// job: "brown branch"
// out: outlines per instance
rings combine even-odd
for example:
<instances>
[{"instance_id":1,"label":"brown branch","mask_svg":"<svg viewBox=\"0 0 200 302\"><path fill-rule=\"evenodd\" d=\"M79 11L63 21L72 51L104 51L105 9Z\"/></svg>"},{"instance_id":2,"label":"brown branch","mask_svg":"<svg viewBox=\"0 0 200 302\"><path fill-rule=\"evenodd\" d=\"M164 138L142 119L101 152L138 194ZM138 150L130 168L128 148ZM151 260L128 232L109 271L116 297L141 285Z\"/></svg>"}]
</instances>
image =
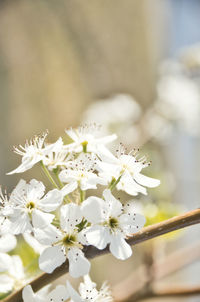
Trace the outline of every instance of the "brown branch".
<instances>
[{"instance_id":1,"label":"brown branch","mask_svg":"<svg viewBox=\"0 0 200 302\"><path fill-rule=\"evenodd\" d=\"M150 226L144 228L139 232L135 234L130 238L128 239L128 243L132 245L138 244L151 239L173 231L196 224L200 223L200 209L197 209L186 213L172 218ZM31 282L32 287L35 292L40 289L44 286L55 280L68 272L68 260L63 265L58 268L51 274L43 273ZM97 256L105 254L109 252L109 249L107 248L104 250L98 250L92 246L84 247L85 254L87 258L93 258ZM15 292L7 297L7 298L2 301L6 302L22 302L22 289Z\"/></svg>"},{"instance_id":2,"label":"brown branch","mask_svg":"<svg viewBox=\"0 0 200 302\"><path fill-rule=\"evenodd\" d=\"M120 302L125 301L134 295L136 296L136 294L143 293L149 281L149 277L147 273L146 266L142 264L132 273L124 280L118 283L112 288L112 292L114 297L116 301Z\"/></svg>"},{"instance_id":3,"label":"brown branch","mask_svg":"<svg viewBox=\"0 0 200 302\"><path fill-rule=\"evenodd\" d=\"M158 261L152 265L155 273L155 280L159 280L171 274L176 272L192 263L196 260L200 258L200 242L195 242L190 245L174 252L168 255L165 259Z\"/></svg>"},{"instance_id":4,"label":"brown branch","mask_svg":"<svg viewBox=\"0 0 200 302\"><path fill-rule=\"evenodd\" d=\"M134 302L142 300L145 300L153 298L160 298L179 297L183 297L200 295L200 286L193 287L189 287L185 286L179 287L178 286L173 288L173 287L161 289L154 289L148 288L141 292L136 293L128 298L128 299L123 300L123 302ZM117 299L116 302L118 301Z\"/></svg>"},{"instance_id":5,"label":"brown branch","mask_svg":"<svg viewBox=\"0 0 200 302\"><path fill-rule=\"evenodd\" d=\"M200 242L193 242L192 245L182 248L166 256L166 258L162 260L158 260L152 265L152 269L154 273L154 282L161 279L166 277L171 274L179 270L192 263L196 260L200 258ZM144 289L148 282L152 282L149 277L146 270L146 265L142 264L124 280L118 283L114 286L112 290L114 297L117 297L117 301L123 301L127 299L131 296L142 291ZM134 289L133 285L134 283Z\"/></svg>"},{"instance_id":6,"label":"brown branch","mask_svg":"<svg viewBox=\"0 0 200 302\"><path fill-rule=\"evenodd\" d=\"M154 293L155 297L182 297L195 295L199 295L200 293L200 286L193 287L189 287L185 286L184 287L166 288L167 289L158 290L154 290Z\"/></svg>"}]
</instances>

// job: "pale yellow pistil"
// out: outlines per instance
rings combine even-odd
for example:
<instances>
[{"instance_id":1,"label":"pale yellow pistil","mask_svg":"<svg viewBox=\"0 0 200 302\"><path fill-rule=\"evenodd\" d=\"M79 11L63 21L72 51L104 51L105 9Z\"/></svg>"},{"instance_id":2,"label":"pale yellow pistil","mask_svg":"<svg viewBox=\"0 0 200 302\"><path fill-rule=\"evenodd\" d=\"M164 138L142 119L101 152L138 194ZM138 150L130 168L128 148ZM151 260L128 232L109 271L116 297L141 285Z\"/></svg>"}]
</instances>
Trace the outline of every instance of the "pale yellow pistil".
<instances>
[{"instance_id":1,"label":"pale yellow pistil","mask_svg":"<svg viewBox=\"0 0 200 302\"><path fill-rule=\"evenodd\" d=\"M109 227L113 230L117 228L118 228L119 224L118 220L116 218L112 217L110 217L108 223Z\"/></svg>"},{"instance_id":2,"label":"pale yellow pistil","mask_svg":"<svg viewBox=\"0 0 200 302\"><path fill-rule=\"evenodd\" d=\"M62 240L64 246L69 247L73 246L76 242L77 240L76 241L76 236L72 234L73 235L67 234Z\"/></svg>"},{"instance_id":3,"label":"pale yellow pistil","mask_svg":"<svg viewBox=\"0 0 200 302\"><path fill-rule=\"evenodd\" d=\"M81 143L83 147L83 152L86 153L87 151L87 147L88 143L89 142L85 141Z\"/></svg>"},{"instance_id":4,"label":"pale yellow pistil","mask_svg":"<svg viewBox=\"0 0 200 302\"><path fill-rule=\"evenodd\" d=\"M54 246L58 245L62 245L64 246L66 251L70 249L72 247L76 247L82 249L83 247L77 240L76 234L65 234L65 236L60 240L53 244Z\"/></svg>"},{"instance_id":5,"label":"pale yellow pistil","mask_svg":"<svg viewBox=\"0 0 200 302\"><path fill-rule=\"evenodd\" d=\"M36 207L34 202L32 201L28 201L30 202L27 202L26 206L28 213L31 219L31 215L34 208L35 210L35 206Z\"/></svg>"},{"instance_id":6,"label":"pale yellow pistil","mask_svg":"<svg viewBox=\"0 0 200 302\"><path fill-rule=\"evenodd\" d=\"M30 210L30 211L35 208L35 203L32 201L31 201L26 204L26 208Z\"/></svg>"}]
</instances>

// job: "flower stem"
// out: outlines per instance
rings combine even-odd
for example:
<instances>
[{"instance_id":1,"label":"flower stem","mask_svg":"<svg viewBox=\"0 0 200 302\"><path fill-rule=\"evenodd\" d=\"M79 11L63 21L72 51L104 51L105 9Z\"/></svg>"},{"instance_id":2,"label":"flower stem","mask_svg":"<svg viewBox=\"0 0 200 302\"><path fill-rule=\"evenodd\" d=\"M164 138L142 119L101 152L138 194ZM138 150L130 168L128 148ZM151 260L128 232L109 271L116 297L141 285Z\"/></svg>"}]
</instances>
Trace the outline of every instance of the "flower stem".
<instances>
[{"instance_id":1,"label":"flower stem","mask_svg":"<svg viewBox=\"0 0 200 302\"><path fill-rule=\"evenodd\" d=\"M121 176L119 176L117 180L113 179L110 184L108 188L112 191L114 190L116 186L119 182L121 178Z\"/></svg>"},{"instance_id":2,"label":"flower stem","mask_svg":"<svg viewBox=\"0 0 200 302\"><path fill-rule=\"evenodd\" d=\"M85 191L84 191L80 189L80 202L82 203L85 199Z\"/></svg>"},{"instance_id":3,"label":"flower stem","mask_svg":"<svg viewBox=\"0 0 200 302\"><path fill-rule=\"evenodd\" d=\"M59 175L59 169L57 168L53 170L53 172L60 186L60 188L63 188L64 186L60 179L58 173Z\"/></svg>"},{"instance_id":4,"label":"flower stem","mask_svg":"<svg viewBox=\"0 0 200 302\"><path fill-rule=\"evenodd\" d=\"M46 167L42 161L40 161L42 168L45 174L49 180L53 185L55 188L59 189L59 188L55 181Z\"/></svg>"}]
</instances>

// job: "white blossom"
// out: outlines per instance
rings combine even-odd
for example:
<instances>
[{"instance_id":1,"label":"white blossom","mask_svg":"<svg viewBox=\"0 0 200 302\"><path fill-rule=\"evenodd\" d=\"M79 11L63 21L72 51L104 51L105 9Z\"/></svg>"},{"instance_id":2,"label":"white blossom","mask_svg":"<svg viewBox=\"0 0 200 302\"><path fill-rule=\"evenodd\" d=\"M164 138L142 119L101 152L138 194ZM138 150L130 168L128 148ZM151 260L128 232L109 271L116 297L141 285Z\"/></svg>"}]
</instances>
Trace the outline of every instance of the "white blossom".
<instances>
[{"instance_id":1,"label":"white blossom","mask_svg":"<svg viewBox=\"0 0 200 302\"><path fill-rule=\"evenodd\" d=\"M98 160L96 157L93 157L88 154L81 154L78 158L73 161L68 162L68 168L63 170L60 172L59 177L62 182L70 184L70 185L71 186L67 185L61 190L67 194L73 191L77 188L79 187L80 189L84 191L90 189L96 189L98 184L106 185L106 181L95 173L96 165L96 164Z\"/></svg>"},{"instance_id":2,"label":"white blossom","mask_svg":"<svg viewBox=\"0 0 200 302\"><path fill-rule=\"evenodd\" d=\"M86 125L73 130L72 128L65 130L68 135L73 141L74 142L66 146L66 148L71 150L77 153L83 152L87 152L91 153L91 152L99 156L108 158L112 156L111 152L105 147L105 145L115 140L117 137L115 134L103 137L97 137L99 128L96 124L89 124L91 125Z\"/></svg>"},{"instance_id":3,"label":"white blossom","mask_svg":"<svg viewBox=\"0 0 200 302\"><path fill-rule=\"evenodd\" d=\"M1 271L0 278L0 293L4 293L14 290L12 289L17 289L26 284L27 280L26 281L23 265L21 259L18 255L11 256L7 254L3 253L0 253L0 273Z\"/></svg>"},{"instance_id":4,"label":"white blossom","mask_svg":"<svg viewBox=\"0 0 200 302\"><path fill-rule=\"evenodd\" d=\"M82 210L85 217L88 221L92 223L92 226L87 229L86 236L89 244L93 245L99 249L103 249L109 244L110 251L116 258L124 260L131 256L132 252L131 248L125 239L132 234L140 230L143 226L145 222L145 218L141 215L132 211L123 213L123 207L120 201L118 200L112 195L110 190L106 189L103 193L104 199L92 196L85 200L82 205Z\"/></svg>"},{"instance_id":5,"label":"white blossom","mask_svg":"<svg viewBox=\"0 0 200 302\"><path fill-rule=\"evenodd\" d=\"M23 301L26 302L60 302L67 301L76 302L112 302L113 298L109 287L105 281L99 290L96 289L96 283L92 282L89 276L90 275L86 275L83 277L85 282L81 282L79 288L79 293L74 289L67 280L66 285L57 285L54 290L50 290L51 285L48 285L36 293L34 293L30 285L25 286L22 293Z\"/></svg>"},{"instance_id":6,"label":"white blossom","mask_svg":"<svg viewBox=\"0 0 200 302\"><path fill-rule=\"evenodd\" d=\"M7 234L0 235L0 252L4 252L6 253L10 251L16 247L17 241L15 236L11 234L7 233Z\"/></svg>"},{"instance_id":7,"label":"white blossom","mask_svg":"<svg viewBox=\"0 0 200 302\"><path fill-rule=\"evenodd\" d=\"M67 286L61 285L56 286L56 288L50 291L50 289L51 285L48 285L36 293L34 293L31 286L30 285L26 285L28 286L25 286L22 293L23 301L26 302L61 302L66 301L69 297L66 287Z\"/></svg>"},{"instance_id":8,"label":"white blossom","mask_svg":"<svg viewBox=\"0 0 200 302\"><path fill-rule=\"evenodd\" d=\"M16 237L12 234L10 234L10 221L3 215L5 214L6 216L7 212L7 207L6 205L8 201L7 194L3 195L2 189L0 187L0 252L6 253L10 251L16 247L17 242Z\"/></svg>"},{"instance_id":9,"label":"white blossom","mask_svg":"<svg viewBox=\"0 0 200 302\"><path fill-rule=\"evenodd\" d=\"M65 166L67 161L72 158L70 157L71 153L69 153L67 149L64 148L64 146L62 138L59 138L54 146L54 148L44 156L42 160L44 165L47 166L50 171L51 171L59 167Z\"/></svg>"},{"instance_id":10,"label":"white blossom","mask_svg":"<svg viewBox=\"0 0 200 302\"><path fill-rule=\"evenodd\" d=\"M26 286L23 291L23 298L25 302L60 302L68 299L72 302L109 302L113 301L111 293L106 283L98 290L88 275L91 264L84 254L85 246L92 245L100 250L109 247L110 251L116 258L124 260L131 256L132 252L131 247L126 240L133 234L139 231L143 226L145 222L144 216L136 212L133 204L126 203L125 206L111 194L114 189L122 190L131 195L136 195L140 193L147 194L146 187L156 187L160 181L141 174L142 169L148 166L145 158L139 159L135 152L126 154L121 146L116 157L107 149L106 144L113 141L116 137L115 135L100 137L96 135L97 125L91 125L65 131L74 142L65 145L60 137L54 144L45 144L46 133L41 137L36 137L29 143L15 151L22 156L22 162L20 166L9 174L24 172L40 162L45 173L56 189L45 192L45 187L43 183L34 179L27 183L22 178L9 196L0 190L0 292L9 292L27 283L21 259L17 256L11 256L6 254L16 246L17 241L14 235L22 234L29 245L39 254L39 268L43 271L50 274L58 267L69 262L69 272L72 277L77 278L84 275L84 282L80 284L79 293L73 289L70 284L60 285L51 291L49 286L35 294L30 286ZM97 189L98 184L106 186L101 198L96 194L85 199L89 194L86 190Z\"/></svg>"},{"instance_id":11,"label":"white blossom","mask_svg":"<svg viewBox=\"0 0 200 302\"><path fill-rule=\"evenodd\" d=\"M152 188L158 186L161 182L158 180L141 174L141 170L149 165L144 157L138 160L136 154L131 155L131 153L127 155L124 150L122 145L121 148L123 150L118 151L118 156L108 162L98 162L98 168L100 172L99 175L103 178L107 179L107 181L115 183L118 190L122 190L131 195L136 195L139 193L147 194L145 186Z\"/></svg>"},{"instance_id":12,"label":"white blossom","mask_svg":"<svg viewBox=\"0 0 200 302\"><path fill-rule=\"evenodd\" d=\"M41 161L52 151L57 149L57 145L61 142L57 141L56 143L52 144L45 144L45 140L47 135L47 132L40 136L36 136L31 140L29 141L27 140L24 147L20 144L19 148L15 147L14 152L22 156L22 161L19 167L12 171L6 174L10 175L16 173L21 173L26 171L33 167L35 164Z\"/></svg>"},{"instance_id":13,"label":"white blossom","mask_svg":"<svg viewBox=\"0 0 200 302\"><path fill-rule=\"evenodd\" d=\"M84 282L80 283L79 289L79 293L73 289L73 288L69 282L67 282L67 287L69 295L71 299L71 301L76 302L111 302L114 300L113 299L110 288L109 287L106 283L107 282L103 283L103 284L99 291L96 288L96 283L92 282L88 274L87 276L84 276Z\"/></svg>"},{"instance_id":14,"label":"white blossom","mask_svg":"<svg viewBox=\"0 0 200 302\"><path fill-rule=\"evenodd\" d=\"M52 245L44 250L40 256L39 261L39 265L40 269L48 273L53 272L55 268L59 266L66 261L67 257L69 261L69 272L72 277L78 277L84 275L88 273L90 269L90 263L85 257L81 249L82 249L83 245L85 242L84 234L82 232L78 232L78 228L77 225L81 223L83 217L79 206L75 204L71 203L61 207L60 212L60 228L56 228L51 225L47 227L42 230L38 228L35 231L35 235L38 240L43 244L48 245Z\"/></svg>"},{"instance_id":15,"label":"white blossom","mask_svg":"<svg viewBox=\"0 0 200 302\"><path fill-rule=\"evenodd\" d=\"M48 213L53 211L61 204L62 200L62 194L59 190L55 189L50 191L44 196L45 188L42 182L37 181L33 179L28 185L24 180L20 180L18 184L11 194L8 204L6 204L7 208L6 212L9 220L11 223L9 227L9 231L14 234L18 234L32 231L34 227L39 227L41 228L45 226L53 220L54 216L55 215Z\"/></svg>"}]
</instances>

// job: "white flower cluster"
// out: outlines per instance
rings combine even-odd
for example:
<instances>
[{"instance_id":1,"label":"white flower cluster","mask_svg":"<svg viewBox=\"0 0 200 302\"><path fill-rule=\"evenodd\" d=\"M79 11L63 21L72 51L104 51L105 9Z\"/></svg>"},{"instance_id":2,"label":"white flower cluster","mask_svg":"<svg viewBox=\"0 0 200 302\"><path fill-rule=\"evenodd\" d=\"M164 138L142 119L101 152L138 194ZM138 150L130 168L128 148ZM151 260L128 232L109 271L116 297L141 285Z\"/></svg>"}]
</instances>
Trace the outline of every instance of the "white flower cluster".
<instances>
[{"instance_id":1,"label":"white flower cluster","mask_svg":"<svg viewBox=\"0 0 200 302\"><path fill-rule=\"evenodd\" d=\"M59 285L54 289L50 291L50 285L48 285L41 290L35 294L32 289L30 285L27 285L23 290L23 298L24 302L60 302L64 301L77 302L112 302L113 300L109 286L105 282L102 286L99 291L96 288L96 283L92 282L89 275L84 275L84 282L80 283L79 289L79 293L74 289L67 280L66 285Z\"/></svg>"},{"instance_id":2,"label":"white flower cluster","mask_svg":"<svg viewBox=\"0 0 200 302\"><path fill-rule=\"evenodd\" d=\"M0 272L5 272L2 284L7 282L5 277L11 275L10 268L20 266L20 260L14 256L10 256L6 253L15 247L16 241L14 235L32 235L35 241L42 245L39 261L39 268L46 273L51 273L68 259L70 275L75 278L89 274L90 264L83 251L84 246L92 245L99 249L104 249L108 244L111 253L117 258L124 260L131 256L132 252L131 248L126 241L127 238L141 229L145 223L145 217L134 211L134 206L128 203L122 204L113 194L113 190L122 190L134 197L140 193L147 194L146 187L155 187L159 185L159 180L153 179L141 174L142 169L149 165L144 158L139 159L135 151L127 155L122 145L115 156L107 149L106 144L115 140L116 135L97 137L98 128L95 124L74 129L65 130L71 141L65 145L61 137L53 144L47 144L45 140L47 134L35 137L31 142L26 142L25 147L16 148L15 152L22 156L22 161L19 167L8 174L19 173L26 171L39 163L54 187L53 189L46 193L44 184L40 181L33 179L27 184L25 180L21 179L9 197L1 193L0 206ZM100 300L100 294L91 283L92 289L91 298L84 298L84 288L82 284L81 299L77 293L72 295L73 289L67 284L67 295L74 301L110 301L109 298ZM24 291L24 301L28 301L26 297L32 297L29 301L45 301L36 297L39 293L35 295L29 286ZM89 195L87 191L97 189L97 185L105 186L101 197L94 193ZM0 291L10 291L16 284L10 282L10 287L3 286ZM7 264L15 261L19 262L15 265ZM65 301L51 299L47 301ZM53 291L47 295L55 295ZM20 280L24 279L23 272ZM9 245L4 244L5 240ZM104 292L103 288L100 292Z\"/></svg>"}]
</instances>

